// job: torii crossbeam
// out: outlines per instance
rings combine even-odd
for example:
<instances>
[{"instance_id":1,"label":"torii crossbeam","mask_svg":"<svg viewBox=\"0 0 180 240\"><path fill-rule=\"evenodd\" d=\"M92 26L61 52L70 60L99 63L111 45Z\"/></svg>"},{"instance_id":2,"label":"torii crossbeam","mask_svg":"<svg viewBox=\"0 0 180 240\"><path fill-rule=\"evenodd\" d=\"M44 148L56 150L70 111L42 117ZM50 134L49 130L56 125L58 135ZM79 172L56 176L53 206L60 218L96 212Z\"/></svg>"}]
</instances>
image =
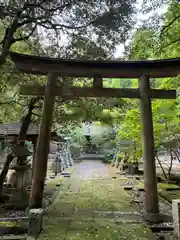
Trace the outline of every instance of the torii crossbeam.
<instances>
[{"instance_id":1,"label":"torii crossbeam","mask_svg":"<svg viewBox=\"0 0 180 240\"><path fill-rule=\"evenodd\" d=\"M42 207L42 196L47 167L48 149L50 137L53 107L56 95L72 99L79 97L108 97L131 98L140 98L140 107L142 131L144 166L145 205L144 217L149 221L156 222L160 221L156 175L156 170L154 150L153 124L152 119L151 98L172 99L176 99L176 90L170 90L150 89L150 78L176 77L180 72L180 59L153 60L149 61L98 61L88 60L90 61L44 58L40 57L11 53L11 57L18 69L23 72L33 74L48 75L47 86L20 86L20 93L26 95L37 95L44 96L44 102L42 112L41 124L36 153L35 167L34 171L30 203L30 208L35 208ZM102 78L135 78L139 79L139 89L121 89L103 88ZM69 88L63 88L57 87L57 80L58 76L65 77L85 77L94 78L92 88L79 88L75 87Z\"/></svg>"}]
</instances>

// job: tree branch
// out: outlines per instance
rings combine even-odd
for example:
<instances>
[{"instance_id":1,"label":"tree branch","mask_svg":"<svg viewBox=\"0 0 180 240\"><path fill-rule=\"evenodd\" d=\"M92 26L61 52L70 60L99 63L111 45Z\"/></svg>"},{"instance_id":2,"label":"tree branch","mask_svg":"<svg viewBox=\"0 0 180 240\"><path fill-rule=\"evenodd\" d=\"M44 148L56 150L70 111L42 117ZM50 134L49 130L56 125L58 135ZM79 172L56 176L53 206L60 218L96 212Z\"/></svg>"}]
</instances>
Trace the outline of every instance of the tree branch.
<instances>
[{"instance_id":1,"label":"tree branch","mask_svg":"<svg viewBox=\"0 0 180 240\"><path fill-rule=\"evenodd\" d=\"M78 26L67 25L61 24L53 23L48 20L45 20L41 22L37 22L37 24L47 29L52 29L56 30L64 28L74 30L72 29L77 30L82 29L87 27L91 25L94 21L88 23L84 25Z\"/></svg>"},{"instance_id":2,"label":"tree branch","mask_svg":"<svg viewBox=\"0 0 180 240\"><path fill-rule=\"evenodd\" d=\"M14 104L12 103L17 104L21 106L25 106L23 107L27 106L27 105L19 103L19 102L12 100L10 101L4 102L0 102L0 105L12 104Z\"/></svg>"},{"instance_id":3,"label":"tree branch","mask_svg":"<svg viewBox=\"0 0 180 240\"><path fill-rule=\"evenodd\" d=\"M164 48L169 47L169 46L178 42L180 42L180 39L176 39L178 40L175 40L171 42L170 43L163 46L162 48Z\"/></svg>"},{"instance_id":4,"label":"tree branch","mask_svg":"<svg viewBox=\"0 0 180 240\"><path fill-rule=\"evenodd\" d=\"M23 8L25 9L28 8L34 8L39 7L44 3L49 1L46 0L42 0L38 3L29 3L27 2L25 3Z\"/></svg>"},{"instance_id":5,"label":"tree branch","mask_svg":"<svg viewBox=\"0 0 180 240\"><path fill-rule=\"evenodd\" d=\"M28 106L25 104L23 104L14 100L9 100L11 101L0 102L0 105L12 104L13 103L26 107L24 106ZM12 99L16 97L17 93L13 93L15 94L12 96Z\"/></svg>"},{"instance_id":6,"label":"tree branch","mask_svg":"<svg viewBox=\"0 0 180 240\"><path fill-rule=\"evenodd\" d=\"M22 34L19 35L22 37L15 39L13 39L13 43L24 40L28 40L33 34L37 26L37 24L35 24L35 25L29 34L25 36L22 36Z\"/></svg>"},{"instance_id":7,"label":"tree branch","mask_svg":"<svg viewBox=\"0 0 180 240\"><path fill-rule=\"evenodd\" d=\"M40 118L41 118L41 115L40 115L36 113L32 112L32 115L36 116Z\"/></svg>"},{"instance_id":8,"label":"tree branch","mask_svg":"<svg viewBox=\"0 0 180 240\"><path fill-rule=\"evenodd\" d=\"M166 25L162 28L162 32L160 33L162 33L168 28L177 20L180 18L180 14L177 16Z\"/></svg>"}]
</instances>

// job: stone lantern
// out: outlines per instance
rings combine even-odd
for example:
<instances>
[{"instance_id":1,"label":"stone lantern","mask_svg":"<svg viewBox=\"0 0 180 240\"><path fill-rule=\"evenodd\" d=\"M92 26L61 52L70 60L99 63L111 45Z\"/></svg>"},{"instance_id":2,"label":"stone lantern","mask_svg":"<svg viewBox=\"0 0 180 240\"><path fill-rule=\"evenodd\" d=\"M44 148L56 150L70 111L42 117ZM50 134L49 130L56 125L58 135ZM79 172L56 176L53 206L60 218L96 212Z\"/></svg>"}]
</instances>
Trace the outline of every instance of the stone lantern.
<instances>
[{"instance_id":1,"label":"stone lantern","mask_svg":"<svg viewBox=\"0 0 180 240\"><path fill-rule=\"evenodd\" d=\"M16 171L16 188L17 190L21 190L25 188L25 187L31 183L32 170L31 169L31 164L28 164L27 159L27 157L32 155L31 151L30 153L26 146L22 145L18 145L14 150L13 152L15 157L19 158L18 159L17 162L10 168Z\"/></svg>"}]
</instances>

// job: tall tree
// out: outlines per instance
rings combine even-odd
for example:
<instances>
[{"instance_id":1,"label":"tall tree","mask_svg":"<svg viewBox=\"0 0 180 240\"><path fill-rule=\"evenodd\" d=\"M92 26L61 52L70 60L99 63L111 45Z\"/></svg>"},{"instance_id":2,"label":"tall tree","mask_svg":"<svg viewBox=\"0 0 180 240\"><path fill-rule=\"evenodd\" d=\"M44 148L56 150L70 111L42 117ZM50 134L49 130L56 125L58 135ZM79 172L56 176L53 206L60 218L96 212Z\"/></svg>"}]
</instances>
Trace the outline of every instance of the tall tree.
<instances>
[{"instance_id":1,"label":"tall tree","mask_svg":"<svg viewBox=\"0 0 180 240\"><path fill-rule=\"evenodd\" d=\"M164 48L166 48L172 45L173 45L170 51L172 51L172 48L176 49L178 43L180 42L179 28L180 24L180 9L179 0L157 0L159 1L153 0L151 1L143 0L142 7L143 12L148 15L150 16L141 22L143 23L140 25L151 30L153 29L159 37L159 41L161 46L160 51L164 51Z\"/></svg>"},{"instance_id":2,"label":"tall tree","mask_svg":"<svg viewBox=\"0 0 180 240\"><path fill-rule=\"evenodd\" d=\"M65 1L55 0L50 1L48 0L11 0L7 1L0 2L0 11L1 27L3 23L4 33L1 42L1 63L4 63L10 49L13 44L19 41L25 41L33 37L38 34L42 41L59 45L63 40L62 36L65 36L67 42L72 36L86 36L94 41L98 42L102 45L106 43L113 49L116 44L122 42L127 38L129 30L133 25L132 16L134 12L134 4L137 0L118 0L114 1L86 0L69 0Z\"/></svg>"}]
</instances>

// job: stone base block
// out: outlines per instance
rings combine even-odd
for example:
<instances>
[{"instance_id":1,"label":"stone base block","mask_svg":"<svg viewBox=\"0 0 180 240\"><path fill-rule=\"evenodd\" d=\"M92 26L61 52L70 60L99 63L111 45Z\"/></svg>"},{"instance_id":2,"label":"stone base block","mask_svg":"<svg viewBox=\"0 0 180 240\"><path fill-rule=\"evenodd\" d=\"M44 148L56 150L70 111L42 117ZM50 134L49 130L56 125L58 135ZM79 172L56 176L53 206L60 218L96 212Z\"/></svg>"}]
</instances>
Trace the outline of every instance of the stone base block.
<instances>
[{"instance_id":1,"label":"stone base block","mask_svg":"<svg viewBox=\"0 0 180 240\"><path fill-rule=\"evenodd\" d=\"M9 199L5 205L5 209L23 210L28 206L29 202L29 193L25 190L21 190L23 191L18 191L14 192L11 194Z\"/></svg>"},{"instance_id":2,"label":"stone base block","mask_svg":"<svg viewBox=\"0 0 180 240\"><path fill-rule=\"evenodd\" d=\"M29 213L29 223L28 236L35 237L37 237L41 231L42 230L43 214L43 209L41 208L39 209L31 209Z\"/></svg>"},{"instance_id":3,"label":"stone base block","mask_svg":"<svg viewBox=\"0 0 180 240\"><path fill-rule=\"evenodd\" d=\"M26 240L36 240L36 237L28 236L27 236Z\"/></svg>"},{"instance_id":4,"label":"stone base block","mask_svg":"<svg viewBox=\"0 0 180 240\"><path fill-rule=\"evenodd\" d=\"M159 213L150 213L144 210L143 214L143 218L147 221L151 223L158 223L162 222L163 218L162 220L162 215Z\"/></svg>"}]
</instances>

